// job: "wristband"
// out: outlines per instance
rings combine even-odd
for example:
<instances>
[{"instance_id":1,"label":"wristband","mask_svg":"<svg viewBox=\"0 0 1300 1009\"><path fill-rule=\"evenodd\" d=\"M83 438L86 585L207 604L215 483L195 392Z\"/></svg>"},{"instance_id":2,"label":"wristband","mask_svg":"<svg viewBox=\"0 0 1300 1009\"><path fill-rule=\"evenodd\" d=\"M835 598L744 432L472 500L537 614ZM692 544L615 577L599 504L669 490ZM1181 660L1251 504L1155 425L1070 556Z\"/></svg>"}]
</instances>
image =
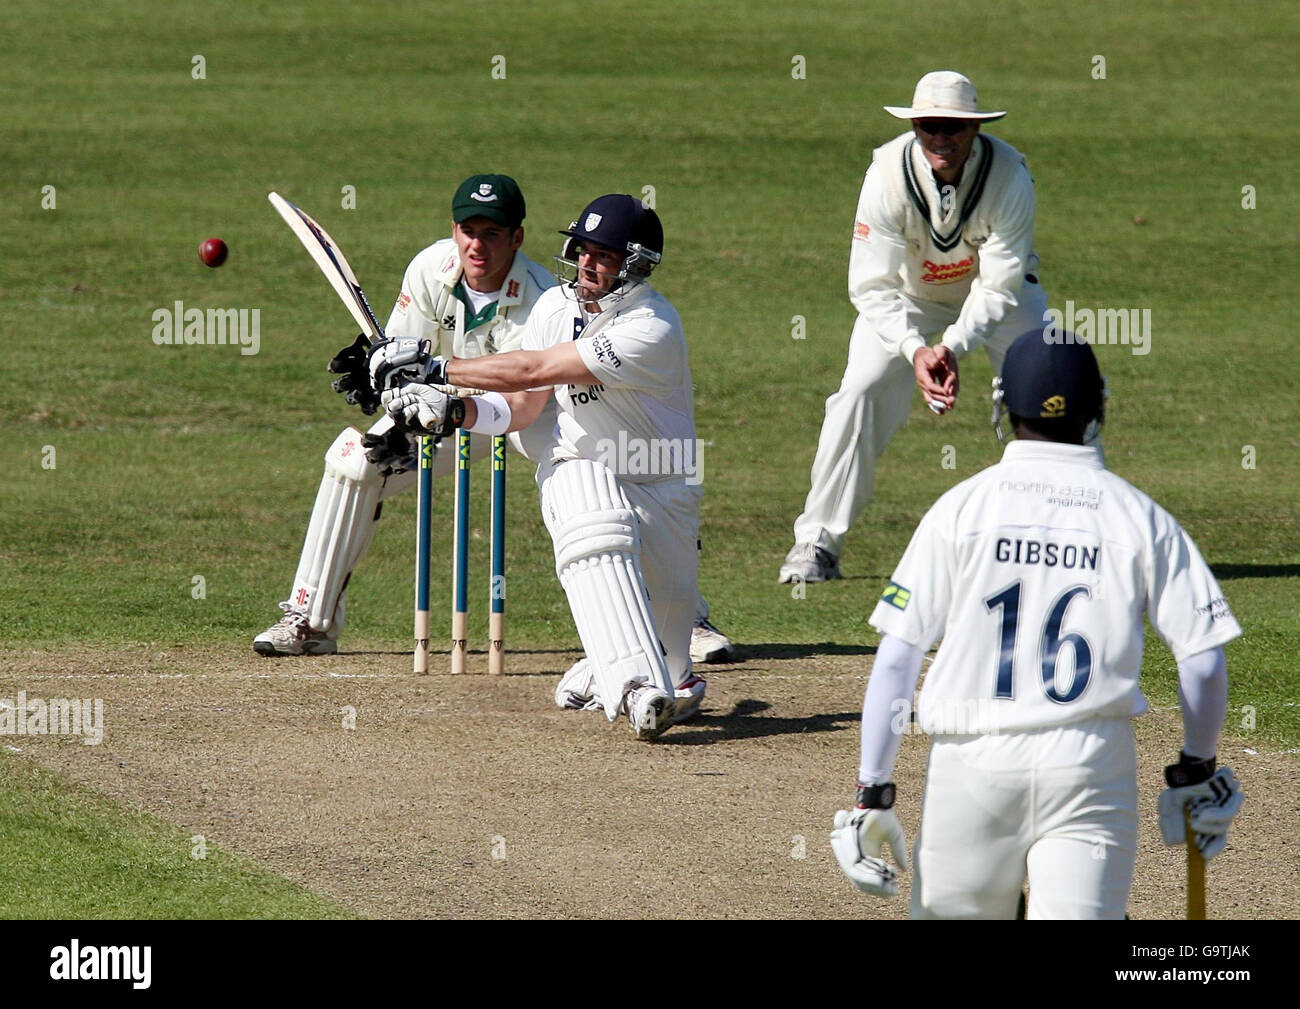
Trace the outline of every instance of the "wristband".
<instances>
[{"instance_id":1,"label":"wristband","mask_svg":"<svg viewBox=\"0 0 1300 1009\"><path fill-rule=\"evenodd\" d=\"M894 805L896 790L894 782L871 785L858 784L856 794L856 804L857 808L874 809L890 809Z\"/></svg>"},{"instance_id":2,"label":"wristband","mask_svg":"<svg viewBox=\"0 0 1300 1009\"><path fill-rule=\"evenodd\" d=\"M469 398L477 406L477 415L474 423L466 429L472 432L487 435L503 435L509 430L512 414L510 407L502 394L497 392L489 392Z\"/></svg>"},{"instance_id":3,"label":"wristband","mask_svg":"<svg viewBox=\"0 0 1300 1009\"><path fill-rule=\"evenodd\" d=\"M1180 750L1179 763L1165 766L1165 781L1170 788L1188 787L1202 783L1214 775L1216 768L1216 757L1204 759L1190 757Z\"/></svg>"}]
</instances>

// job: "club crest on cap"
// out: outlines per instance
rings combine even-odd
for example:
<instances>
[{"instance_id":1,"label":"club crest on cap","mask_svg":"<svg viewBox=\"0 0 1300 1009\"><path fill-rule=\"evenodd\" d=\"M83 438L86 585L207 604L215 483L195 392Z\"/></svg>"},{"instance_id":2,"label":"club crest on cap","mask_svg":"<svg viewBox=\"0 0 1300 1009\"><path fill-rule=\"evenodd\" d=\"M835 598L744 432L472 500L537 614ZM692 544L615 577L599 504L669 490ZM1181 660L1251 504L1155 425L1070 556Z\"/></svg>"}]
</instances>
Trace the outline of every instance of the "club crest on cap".
<instances>
[{"instance_id":1,"label":"club crest on cap","mask_svg":"<svg viewBox=\"0 0 1300 1009\"><path fill-rule=\"evenodd\" d=\"M1043 402L1041 416L1043 418L1057 418L1065 416L1066 412L1066 400L1064 396L1056 395L1049 398Z\"/></svg>"},{"instance_id":2,"label":"club crest on cap","mask_svg":"<svg viewBox=\"0 0 1300 1009\"><path fill-rule=\"evenodd\" d=\"M494 202L497 198L493 191L493 186L489 183L483 183L478 186L478 192L469 194L471 198L479 202Z\"/></svg>"},{"instance_id":3,"label":"club crest on cap","mask_svg":"<svg viewBox=\"0 0 1300 1009\"><path fill-rule=\"evenodd\" d=\"M594 231L599 225L602 219L602 215L594 213L589 213L584 221L583 230L589 232Z\"/></svg>"}]
</instances>

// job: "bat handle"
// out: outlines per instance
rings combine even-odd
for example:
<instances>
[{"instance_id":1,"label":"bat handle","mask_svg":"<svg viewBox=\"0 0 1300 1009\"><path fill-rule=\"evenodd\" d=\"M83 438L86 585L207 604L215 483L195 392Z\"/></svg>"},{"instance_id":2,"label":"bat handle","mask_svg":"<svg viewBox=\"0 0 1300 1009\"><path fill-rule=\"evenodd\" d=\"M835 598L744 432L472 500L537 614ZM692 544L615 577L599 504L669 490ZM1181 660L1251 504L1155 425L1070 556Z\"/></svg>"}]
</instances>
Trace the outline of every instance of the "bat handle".
<instances>
[{"instance_id":1,"label":"bat handle","mask_svg":"<svg viewBox=\"0 0 1300 1009\"><path fill-rule=\"evenodd\" d=\"M1184 813L1187 856L1187 920L1206 920L1205 860L1195 842L1195 833L1190 822L1190 815L1185 809Z\"/></svg>"}]
</instances>

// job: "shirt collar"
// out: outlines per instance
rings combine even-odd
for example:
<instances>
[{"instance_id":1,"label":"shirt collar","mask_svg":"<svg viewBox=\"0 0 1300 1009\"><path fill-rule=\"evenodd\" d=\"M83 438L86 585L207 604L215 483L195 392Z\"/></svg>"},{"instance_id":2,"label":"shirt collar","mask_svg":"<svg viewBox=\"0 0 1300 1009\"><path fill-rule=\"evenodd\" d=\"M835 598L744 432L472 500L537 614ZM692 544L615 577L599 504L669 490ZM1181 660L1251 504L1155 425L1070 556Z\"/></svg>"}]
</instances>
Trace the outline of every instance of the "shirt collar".
<instances>
[{"instance_id":1,"label":"shirt collar","mask_svg":"<svg viewBox=\"0 0 1300 1009\"><path fill-rule=\"evenodd\" d=\"M1099 448L1086 445L1076 445L1057 442L1026 440L1015 440L1005 446L1002 462L1017 463L1035 462L1080 465L1094 469L1102 470L1106 468Z\"/></svg>"},{"instance_id":2,"label":"shirt collar","mask_svg":"<svg viewBox=\"0 0 1300 1009\"><path fill-rule=\"evenodd\" d=\"M506 277L497 303L503 307L520 303L524 296L524 291L528 278L527 261L517 249L514 257L511 268Z\"/></svg>"}]
</instances>

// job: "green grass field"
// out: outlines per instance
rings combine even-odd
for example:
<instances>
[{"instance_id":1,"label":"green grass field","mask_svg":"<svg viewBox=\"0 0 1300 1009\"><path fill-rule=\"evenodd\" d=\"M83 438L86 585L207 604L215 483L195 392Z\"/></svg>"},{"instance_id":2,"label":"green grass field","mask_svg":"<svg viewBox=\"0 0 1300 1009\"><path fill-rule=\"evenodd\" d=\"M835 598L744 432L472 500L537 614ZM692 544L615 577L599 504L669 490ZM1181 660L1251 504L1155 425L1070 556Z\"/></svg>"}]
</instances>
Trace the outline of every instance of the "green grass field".
<instances>
[{"instance_id":1,"label":"green grass field","mask_svg":"<svg viewBox=\"0 0 1300 1009\"><path fill-rule=\"evenodd\" d=\"M47 918L114 919L349 918L348 911L249 861L149 816L128 811L86 789L72 787L52 773L29 762L4 757L0 759L0 842L8 856L0 862L0 918Z\"/></svg>"},{"instance_id":2,"label":"green grass field","mask_svg":"<svg viewBox=\"0 0 1300 1009\"><path fill-rule=\"evenodd\" d=\"M699 433L706 442L702 584L718 622L738 643L875 643L866 618L916 522L941 491L999 458L985 396L991 371L981 353L963 362L963 397L956 414L937 420L920 406L881 462L877 496L847 543L844 583L813 587L799 600L774 580L804 496L824 400L839 384L853 315L844 284L852 212L871 149L900 131L879 106L905 103L922 72L949 65L974 79L984 106L1011 110L989 130L1025 151L1038 186L1037 248L1050 303L1152 309L1152 352L1097 348L1112 391L1105 437L1109 464L1181 519L1217 572L1247 635L1228 649L1232 724L1253 706L1257 740L1299 747L1300 543L1294 288L1300 203L1288 166L1300 129L1292 107L1300 21L1291 2L1184 4L945 3L942 14L881 3L502 4L491 18L462 4L282 4L112 3L94 6L12 0L3 20L33 29L0 33L0 96L7 126L0 150L0 323L7 336L0 404L0 635L9 649L225 643L242 652L288 592L325 450L341 426L365 420L329 391L324 362L354 335L351 321L264 197L274 188L319 217L347 252L382 319L413 254L448 231L450 192L471 171L512 173L529 199L527 253L548 265L562 228L593 195L653 186L668 242L657 285L680 309L691 346ZM575 647L525 461L510 463L510 646ZM350 588L348 644L391 651L410 644L413 498L392 503ZM151 314L180 300L188 307L261 309L261 353L245 356L232 347L155 347ZM1146 690L1156 704L1176 703L1173 659L1151 635ZM479 478L475 569L486 583L486 479ZM230 262L211 271L195 255L210 234L231 244ZM89 896L60 907L0 907L0 914L89 914ZM4 779L0 809L19 809L27 788ZM226 914L219 897L196 898L196 914ZM38 858L54 829L23 833ZM435 620L448 611L446 579L436 580ZM792 316L806 317L806 340L791 339ZM1243 209L1243 186L1254 187L1258 209ZM472 626L486 636L482 592ZM447 523L449 496L440 489L437 519ZM1106 78L1092 77L1094 55L1106 57ZM793 57L805 57L806 79L792 78ZM355 187L356 209L342 209L345 186Z\"/></svg>"}]
</instances>

